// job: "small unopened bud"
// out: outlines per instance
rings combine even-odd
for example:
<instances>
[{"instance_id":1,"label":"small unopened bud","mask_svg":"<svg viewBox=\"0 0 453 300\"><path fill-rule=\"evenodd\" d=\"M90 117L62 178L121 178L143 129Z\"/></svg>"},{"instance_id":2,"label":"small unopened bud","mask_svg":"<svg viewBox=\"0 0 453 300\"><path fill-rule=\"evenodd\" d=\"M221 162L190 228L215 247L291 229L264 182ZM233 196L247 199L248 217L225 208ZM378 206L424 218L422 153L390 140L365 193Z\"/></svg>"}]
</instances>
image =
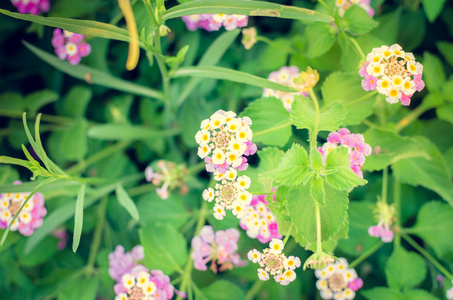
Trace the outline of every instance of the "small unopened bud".
<instances>
[{"instance_id":1,"label":"small unopened bud","mask_svg":"<svg viewBox=\"0 0 453 300\"><path fill-rule=\"evenodd\" d=\"M256 39L257 33L256 29L254 27L250 27L242 30L243 37L241 42L247 50L251 49L253 46L257 41Z\"/></svg>"},{"instance_id":2,"label":"small unopened bud","mask_svg":"<svg viewBox=\"0 0 453 300\"><path fill-rule=\"evenodd\" d=\"M167 34L172 30L168 29L170 28L164 25L161 25L159 28L159 35L162 37L169 35Z\"/></svg>"},{"instance_id":3,"label":"small unopened bud","mask_svg":"<svg viewBox=\"0 0 453 300\"><path fill-rule=\"evenodd\" d=\"M293 87L298 90L304 92L305 92L311 89L316 85L319 80L319 73L315 70L310 67L307 67L307 71L302 71L293 81L294 85Z\"/></svg>"},{"instance_id":4,"label":"small unopened bud","mask_svg":"<svg viewBox=\"0 0 453 300\"><path fill-rule=\"evenodd\" d=\"M307 267L313 269L322 269L326 267L326 266L335 262L336 258L324 252L316 252L310 256L305 262L303 266L304 271Z\"/></svg>"}]
</instances>

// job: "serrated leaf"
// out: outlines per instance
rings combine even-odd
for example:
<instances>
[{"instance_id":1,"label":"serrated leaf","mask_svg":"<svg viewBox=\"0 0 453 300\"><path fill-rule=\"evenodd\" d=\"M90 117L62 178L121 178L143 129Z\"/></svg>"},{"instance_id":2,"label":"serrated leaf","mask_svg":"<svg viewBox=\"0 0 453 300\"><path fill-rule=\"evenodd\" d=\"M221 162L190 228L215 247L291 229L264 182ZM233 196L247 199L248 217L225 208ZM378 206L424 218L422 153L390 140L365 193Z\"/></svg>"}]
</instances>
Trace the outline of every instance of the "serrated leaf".
<instances>
[{"instance_id":1,"label":"serrated leaf","mask_svg":"<svg viewBox=\"0 0 453 300\"><path fill-rule=\"evenodd\" d=\"M364 296L366 299L371 300L383 300L381 299L390 300L400 300L400 292L394 289L389 288L385 287L378 287L367 290L361 291L360 294Z\"/></svg>"},{"instance_id":2,"label":"serrated leaf","mask_svg":"<svg viewBox=\"0 0 453 300\"><path fill-rule=\"evenodd\" d=\"M417 235L425 241L436 252L437 256L442 257L446 254L453 252L453 245L451 242L451 238L453 235L453 209L449 204L433 201L423 205L418 213L417 220L414 226L408 230L409 233Z\"/></svg>"},{"instance_id":3,"label":"serrated leaf","mask_svg":"<svg viewBox=\"0 0 453 300\"><path fill-rule=\"evenodd\" d=\"M366 33L370 31L378 25L379 23L370 17L366 11L361 7L357 5L353 5L347 9L343 17L344 21L346 21L348 25L347 26L349 32L355 35L361 35Z\"/></svg>"},{"instance_id":4,"label":"serrated leaf","mask_svg":"<svg viewBox=\"0 0 453 300\"><path fill-rule=\"evenodd\" d=\"M276 146L284 146L288 141L291 135L291 121L288 113L279 99L272 97L264 97L254 101L247 106L241 115L242 116L247 116L251 118L252 122L251 128L253 132L253 142L261 142L264 144Z\"/></svg>"},{"instance_id":5,"label":"serrated leaf","mask_svg":"<svg viewBox=\"0 0 453 300\"><path fill-rule=\"evenodd\" d=\"M313 199L317 202L318 202L320 206L324 206L326 205L325 200L326 196L325 194L323 180L320 178L313 177L310 181L310 194Z\"/></svg>"},{"instance_id":6,"label":"serrated leaf","mask_svg":"<svg viewBox=\"0 0 453 300\"><path fill-rule=\"evenodd\" d=\"M410 158L398 161L392 167L394 176L404 183L410 184L415 186L420 185L432 190L436 192L446 200L449 204L453 206L453 185L447 163L441 153L434 144L424 137L414 137L415 141L419 143L419 146L429 155L430 160L419 157Z\"/></svg>"},{"instance_id":7,"label":"serrated leaf","mask_svg":"<svg viewBox=\"0 0 453 300\"><path fill-rule=\"evenodd\" d=\"M139 219L139 214L136 206L134 202L121 184L119 184L116 189L116 195L121 206L123 206L133 219L134 219L138 221Z\"/></svg>"},{"instance_id":8,"label":"serrated leaf","mask_svg":"<svg viewBox=\"0 0 453 300\"><path fill-rule=\"evenodd\" d=\"M335 72L327 77L321 89L324 101L326 105L337 101L342 104L347 113L342 125L350 125L359 124L361 120L367 117L372 113L372 109L376 100L375 94L364 91L361 85L360 77L357 72L356 74L350 73Z\"/></svg>"},{"instance_id":9,"label":"serrated leaf","mask_svg":"<svg viewBox=\"0 0 453 300\"><path fill-rule=\"evenodd\" d=\"M403 294L401 300L438 300L440 299L434 296L430 293L424 290L419 289L415 289L407 292Z\"/></svg>"},{"instance_id":10,"label":"serrated leaf","mask_svg":"<svg viewBox=\"0 0 453 300\"><path fill-rule=\"evenodd\" d=\"M308 47L306 55L309 58L313 58L318 57L325 53L332 47L335 42L336 37L335 32L333 28L330 24L318 23L311 23L306 28L305 34L307 38L308 42Z\"/></svg>"},{"instance_id":11,"label":"serrated leaf","mask_svg":"<svg viewBox=\"0 0 453 300\"><path fill-rule=\"evenodd\" d=\"M305 149L301 146L297 144L293 144L290 150L287 151L283 157L282 157L277 169L273 171L267 173L266 175L272 177L276 183L280 185L293 186L300 185L303 181L310 169L308 155Z\"/></svg>"},{"instance_id":12,"label":"serrated leaf","mask_svg":"<svg viewBox=\"0 0 453 300\"><path fill-rule=\"evenodd\" d=\"M316 120L316 112L312 100L301 96L295 96L290 114L291 119L296 128L301 129L308 129L314 131L315 123L318 122L318 131L335 131L340 128L344 119L346 116L346 111L339 102L334 102L322 108L320 112L318 120Z\"/></svg>"},{"instance_id":13,"label":"serrated leaf","mask_svg":"<svg viewBox=\"0 0 453 300\"><path fill-rule=\"evenodd\" d=\"M429 91L439 91L442 84L446 81L446 77L442 63L438 57L426 51L425 50L423 57L423 75L426 86Z\"/></svg>"},{"instance_id":14,"label":"serrated leaf","mask_svg":"<svg viewBox=\"0 0 453 300\"><path fill-rule=\"evenodd\" d=\"M402 288L409 289L414 287L423 281L426 275L426 266L422 257L414 252L408 252L401 247L397 247L387 261L385 271L388 285L393 288L400 289Z\"/></svg>"},{"instance_id":15,"label":"serrated leaf","mask_svg":"<svg viewBox=\"0 0 453 300\"><path fill-rule=\"evenodd\" d=\"M308 246L316 241L316 215L315 202L310 195L310 186L306 185L299 188L294 188L290 190L287 196L287 212L291 218L297 231L305 238L308 244L303 246ZM347 210L348 206L348 197L346 191L336 190L327 184L324 184L325 196L325 200L326 206L320 207L321 227L321 237L322 241L326 241L336 236L341 228L343 228L348 218Z\"/></svg>"},{"instance_id":16,"label":"serrated leaf","mask_svg":"<svg viewBox=\"0 0 453 300\"><path fill-rule=\"evenodd\" d=\"M369 129L364 133L365 141L374 149L375 153L367 157L363 168L370 171L380 170L400 160L415 157L423 157L429 160L429 155L420 146L418 141L410 137L404 137L400 136L395 133L378 129Z\"/></svg>"},{"instance_id":17,"label":"serrated leaf","mask_svg":"<svg viewBox=\"0 0 453 300\"><path fill-rule=\"evenodd\" d=\"M361 178L351 170L348 149L347 147L338 147L340 148L333 149L329 152L326 158L325 166L325 170L330 173L325 175L325 181L329 183L333 188L341 190L351 190L355 187L359 185L363 185L367 183L367 181Z\"/></svg>"},{"instance_id":18,"label":"serrated leaf","mask_svg":"<svg viewBox=\"0 0 453 300\"><path fill-rule=\"evenodd\" d=\"M321 154L318 150L314 149L313 151L313 148L310 152L310 158L311 168L316 172L320 171L324 168Z\"/></svg>"}]
</instances>

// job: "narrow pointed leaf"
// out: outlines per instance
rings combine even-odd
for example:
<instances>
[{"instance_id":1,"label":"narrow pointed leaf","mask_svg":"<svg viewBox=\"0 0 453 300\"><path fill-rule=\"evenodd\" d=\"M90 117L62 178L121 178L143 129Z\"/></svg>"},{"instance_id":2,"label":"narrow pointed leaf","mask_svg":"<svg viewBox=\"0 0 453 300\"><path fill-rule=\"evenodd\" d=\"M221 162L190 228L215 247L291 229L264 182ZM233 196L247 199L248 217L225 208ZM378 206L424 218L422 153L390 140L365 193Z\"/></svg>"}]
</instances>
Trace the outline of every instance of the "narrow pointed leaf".
<instances>
[{"instance_id":1,"label":"narrow pointed leaf","mask_svg":"<svg viewBox=\"0 0 453 300\"><path fill-rule=\"evenodd\" d=\"M136 206L134 202L127 193L122 185L118 185L116 189L116 194L119 202L126 210L131 216L134 219L138 221L139 219L139 214Z\"/></svg>"},{"instance_id":2,"label":"narrow pointed leaf","mask_svg":"<svg viewBox=\"0 0 453 300\"><path fill-rule=\"evenodd\" d=\"M86 186L84 183L80 188L80 189L77 196L75 209L74 222L74 227L73 242L72 249L74 253L76 252L79 245L82 231L83 223L83 214L85 195L85 190Z\"/></svg>"}]
</instances>

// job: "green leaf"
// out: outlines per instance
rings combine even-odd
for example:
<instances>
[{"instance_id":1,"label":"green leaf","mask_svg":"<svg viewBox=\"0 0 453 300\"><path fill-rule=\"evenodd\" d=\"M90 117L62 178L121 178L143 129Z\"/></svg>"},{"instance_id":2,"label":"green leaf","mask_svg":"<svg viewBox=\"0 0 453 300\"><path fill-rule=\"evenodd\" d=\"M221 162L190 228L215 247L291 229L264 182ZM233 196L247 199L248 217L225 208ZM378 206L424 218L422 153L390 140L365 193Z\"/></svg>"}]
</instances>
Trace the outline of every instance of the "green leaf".
<instances>
[{"instance_id":1,"label":"green leaf","mask_svg":"<svg viewBox=\"0 0 453 300\"><path fill-rule=\"evenodd\" d=\"M277 146L284 146L288 141L291 135L291 121L288 113L279 99L272 97L264 97L251 102L240 115L250 117L252 121L251 129L253 132L253 142L262 142L263 144Z\"/></svg>"},{"instance_id":2,"label":"green leaf","mask_svg":"<svg viewBox=\"0 0 453 300\"><path fill-rule=\"evenodd\" d=\"M298 188L294 188L290 190L287 196L287 212L290 216L294 224L297 231L307 240L308 246L317 241L316 236L317 229L316 226L316 217L315 202L310 195L310 187L308 185ZM347 221L348 196L346 191L335 190L328 184L324 184L325 196L325 200L326 206L320 207L321 227L321 238L323 242L331 239L337 235L341 228L343 228Z\"/></svg>"},{"instance_id":3,"label":"green leaf","mask_svg":"<svg viewBox=\"0 0 453 300\"><path fill-rule=\"evenodd\" d=\"M179 134L179 129L156 130L142 126L129 125L123 124L105 124L103 125L96 125L91 127L88 131L88 136L95 139L115 141L116 140L141 140L155 138L159 138L171 136Z\"/></svg>"},{"instance_id":4,"label":"green leaf","mask_svg":"<svg viewBox=\"0 0 453 300\"><path fill-rule=\"evenodd\" d=\"M346 111L339 102L334 102L329 105L323 107L319 115L319 119L316 121L316 112L312 100L301 96L295 96L290 115L293 124L299 129L308 129L312 131L314 130L315 124L318 121L318 131L336 131L341 125L346 115Z\"/></svg>"},{"instance_id":5,"label":"green leaf","mask_svg":"<svg viewBox=\"0 0 453 300\"><path fill-rule=\"evenodd\" d=\"M451 237L453 234L453 209L449 204L434 201L424 204L418 213L417 220L414 226L408 230L409 233L417 235L425 241L436 252L437 256L442 257L446 254L453 252L453 246L451 242Z\"/></svg>"},{"instance_id":6,"label":"green leaf","mask_svg":"<svg viewBox=\"0 0 453 300\"><path fill-rule=\"evenodd\" d=\"M382 299L389 300L400 300L400 292L394 289L389 288L385 287L378 287L374 288L362 291L359 293L369 300L384 300Z\"/></svg>"},{"instance_id":7,"label":"green leaf","mask_svg":"<svg viewBox=\"0 0 453 300\"><path fill-rule=\"evenodd\" d=\"M57 300L77 300L81 299L88 300L95 300L97 295L98 289L100 285L99 278L97 276L89 278L83 278L71 283L64 288L58 295Z\"/></svg>"},{"instance_id":8,"label":"green leaf","mask_svg":"<svg viewBox=\"0 0 453 300\"><path fill-rule=\"evenodd\" d=\"M448 101L453 102L453 80L451 77L449 80L444 83L441 87L441 94L443 99Z\"/></svg>"},{"instance_id":9,"label":"green leaf","mask_svg":"<svg viewBox=\"0 0 453 300\"><path fill-rule=\"evenodd\" d=\"M176 78L181 77L196 77L227 80L259 87L272 89L275 90L292 93L296 92L298 91L290 87L276 83L266 79L247 73L227 68L222 67L210 66L195 66L191 67L182 67L177 70L173 73L172 77Z\"/></svg>"},{"instance_id":10,"label":"green leaf","mask_svg":"<svg viewBox=\"0 0 453 300\"><path fill-rule=\"evenodd\" d=\"M326 196L325 194L323 180L320 178L312 177L310 181L310 195L320 206L324 206L326 205L325 200Z\"/></svg>"},{"instance_id":11,"label":"green leaf","mask_svg":"<svg viewBox=\"0 0 453 300\"><path fill-rule=\"evenodd\" d=\"M18 93L14 92L7 92L0 94L0 110L4 116L21 116L22 114L26 109L23 97Z\"/></svg>"},{"instance_id":12,"label":"green leaf","mask_svg":"<svg viewBox=\"0 0 453 300\"><path fill-rule=\"evenodd\" d=\"M432 24L437 18L442 11L443 8L446 1L447 0L422 0L423 8L428 19Z\"/></svg>"},{"instance_id":13,"label":"green leaf","mask_svg":"<svg viewBox=\"0 0 453 300\"><path fill-rule=\"evenodd\" d=\"M77 196L75 208L74 222L74 226L73 241L72 249L74 253L76 252L79 245L82 231L83 223L83 212L84 208L85 192L86 185L84 183L80 188L80 189Z\"/></svg>"},{"instance_id":14,"label":"green leaf","mask_svg":"<svg viewBox=\"0 0 453 300\"><path fill-rule=\"evenodd\" d=\"M38 91L28 95L25 99L25 105L27 106L27 110L30 114L35 115L37 115L36 114L40 108L49 103L57 101L59 97L59 95L53 91L49 90L41 90L43 91Z\"/></svg>"},{"instance_id":15,"label":"green leaf","mask_svg":"<svg viewBox=\"0 0 453 300\"><path fill-rule=\"evenodd\" d=\"M429 155L430 160L423 158L416 157L398 161L392 167L394 176L400 180L401 182L413 185L420 185L436 192L444 198L449 204L453 206L453 185L447 163L440 152L435 145L431 143L428 139L421 137L416 137L412 139L418 142L420 147Z\"/></svg>"},{"instance_id":16,"label":"green leaf","mask_svg":"<svg viewBox=\"0 0 453 300\"><path fill-rule=\"evenodd\" d=\"M184 225L189 218L189 214L186 210L179 196L172 194L171 193L169 198L165 200L160 199L155 192L150 192L152 193L141 197L137 204L138 211L140 215L140 222L144 224L163 223L167 223L171 224L178 229Z\"/></svg>"},{"instance_id":17,"label":"green leaf","mask_svg":"<svg viewBox=\"0 0 453 300\"><path fill-rule=\"evenodd\" d=\"M336 38L335 30L330 24L318 23L312 23L307 26L305 32L306 37L308 41L308 46L306 56L309 58L315 58L320 56L330 50L335 42Z\"/></svg>"},{"instance_id":18,"label":"green leaf","mask_svg":"<svg viewBox=\"0 0 453 300\"><path fill-rule=\"evenodd\" d=\"M440 59L436 56L426 51L425 50L423 57L423 70L424 80L426 84L427 89L431 92L435 91L439 91L442 84L446 81L446 77L442 63Z\"/></svg>"},{"instance_id":19,"label":"green leaf","mask_svg":"<svg viewBox=\"0 0 453 300\"><path fill-rule=\"evenodd\" d=\"M258 179L262 186L265 192L271 192L273 185L273 180L272 176L266 175L266 172L275 170L278 166L281 160L284 155L284 152L277 148L267 147L257 152L257 154L260 159L260 161L258 169L260 172Z\"/></svg>"},{"instance_id":20,"label":"green leaf","mask_svg":"<svg viewBox=\"0 0 453 300\"><path fill-rule=\"evenodd\" d=\"M29 268L31 267L35 267L48 261L55 255L58 249L57 245L59 240L52 236L48 236L39 243L36 247L33 252L29 253L25 253L26 240L21 239L14 248L15 253L19 263L21 267Z\"/></svg>"},{"instance_id":21,"label":"green leaf","mask_svg":"<svg viewBox=\"0 0 453 300\"><path fill-rule=\"evenodd\" d=\"M63 153L60 154L68 160L82 160L86 155L88 151L87 138L87 131L88 125L87 121L83 119L78 119L72 126L68 131L64 133L62 147Z\"/></svg>"},{"instance_id":22,"label":"green leaf","mask_svg":"<svg viewBox=\"0 0 453 300\"><path fill-rule=\"evenodd\" d=\"M114 76L81 64L73 66L68 62L60 60L57 56L48 53L26 42L23 42L26 47L36 55L43 60L57 69L69 75L79 79L87 81L89 83L95 84L132 94L144 96L160 100L163 99L162 93L147 87L114 77Z\"/></svg>"},{"instance_id":23,"label":"green leaf","mask_svg":"<svg viewBox=\"0 0 453 300\"><path fill-rule=\"evenodd\" d=\"M80 20L64 18L35 16L31 14L24 14L11 12L0 8L0 13L15 18L49 26L64 29L73 32L94 37L98 37L122 41L129 42L130 38L127 30L115 26L110 24L87 20Z\"/></svg>"},{"instance_id":24,"label":"green leaf","mask_svg":"<svg viewBox=\"0 0 453 300\"><path fill-rule=\"evenodd\" d=\"M357 70L359 70L362 62L362 55L347 33L340 32L338 36L339 45L341 46L341 57L340 61L341 65L343 71L352 72L353 74L357 74ZM370 52L373 48L382 46L384 44L381 40L370 34L365 34L355 38L355 40L360 48L365 55ZM358 80L359 84L361 81L361 77ZM329 65L329 69L331 68Z\"/></svg>"},{"instance_id":25,"label":"green leaf","mask_svg":"<svg viewBox=\"0 0 453 300\"><path fill-rule=\"evenodd\" d=\"M351 170L348 149L347 147L338 147L340 148L333 149L329 152L326 158L325 167L326 173L325 177L325 181L329 183L333 188L340 190L351 190L355 187L359 185L363 185L367 183L367 181L361 178Z\"/></svg>"},{"instance_id":26,"label":"green leaf","mask_svg":"<svg viewBox=\"0 0 453 300\"><path fill-rule=\"evenodd\" d=\"M367 12L361 7L357 5L353 5L347 9L343 17L343 20L346 21L346 26L351 34L357 35L361 35L367 33L377 26L379 23L369 16Z\"/></svg>"},{"instance_id":27,"label":"green leaf","mask_svg":"<svg viewBox=\"0 0 453 300\"><path fill-rule=\"evenodd\" d=\"M59 107L60 114L68 117L79 118L84 116L86 111L87 106L93 95L92 91L89 87L81 85L73 86L65 96L63 101L57 103L57 107Z\"/></svg>"},{"instance_id":28,"label":"green leaf","mask_svg":"<svg viewBox=\"0 0 453 300\"><path fill-rule=\"evenodd\" d=\"M121 184L119 184L116 189L116 195L121 206L125 208L132 218L138 221L139 219L139 214L136 206L134 202L130 197Z\"/></svg>"},{"instance_id":29,"label":"green leaf","mask_svg":"<svg viewBox=\"0 0 453 300\"><path fill-rule=\"evenodd\" d=\"M359 124L362 120L370 115L376 99L375 93L364 91L361 85L360 76L357 74L335 72L327 77L321 89L325 104L329 104L336 101L340 102L347 113L346 117L343 122L343 125L350 125Z\"/></svg>"},{"instance_id":30,"label":"green leaf","mask_svg":"<svg viewBox=\"0 0 453 300\"><path fill-rule=\"evenodd\" d=\"M438 49L442 54L447 62L452 66L453 66L453 43L450 43L442 41L438 41L436 44L436 45Z\"/></svg>"},{"instance_id":31,"label":"green leaf","mask_svg":"<svg viewBox=\"0 0 453 300\"><path fill-rule=\"evenodd\" d=\"M400 299L403 300L438 300L440 299L434 296L430 293L424 290L419 289L415 289L415 290L408 291L405 293L404 293L402 298Z\"/></svg>"},{"instance_id":32,"label":"green leaf","mask_svg":"<svg viewBox=\"0 0 453 300\"><path fill-rule=\"evenodd\" d=\"M311 149L310 154L310 160L311 168L316 172L320 172L324 167L321 154L318 150L314 149Z\"/></svg>"},{"instance_id":33,"label":"green leaf","mask_svg":"<svg viewBox=\"0 0 453 300\"><path fill-rule=\"evenodd\" d=\"M226 2L222 0L201 0L178 5L171 8L164 12L162 17L162 21L166 21L168 19L197 14L234 14L254 16L276 17L280 18L324 22L332 22L333 18L325 14L302 8L276 4L267 2L257 1L230 0Z\"/></svg>"},{"instance_id":34,"label":"green leaf","mask_svg":"<svg viewBox=\"0 0 453 300\"><path fill-rule=\"evenodd\" d=\"M375 153L367 157L363 168L370 171L380 170L400 160L415 157L422 157L429 160L429 155L420 146L418 141L410 137L404 137L400 136L395 133L378 129L369 129L364 133L365 141L374 149Z\"/></svg>"},{"instance_id":35,"label":"green leaf","mask_svg":"<svg viewBox=\"0 0 453 300\"><path fill-rule=\"evenodd\" d=\"M423 41L425 37L427 30L427 22L422 10L417 10L415 11L404 11L399 20L399 32L397 40L399 44L404 46L404 51L412 51L416 49Z\"/></svg>"},{"instance_id":36,"label":"green leaf","mask_svg":"<svg viewBox=\"0 0 453 300\"><path fill-rule=\"evenodd\" d=\"M379 26L378 26L370 32L370 34L381 40L385 45L391 45L398 42L398 36L400 29L400 21L402 13L402 9L396 9L385 14L378 16L374 16L375 20L379 22ZM405 49L406 44L403 43ZM403 27L406 29L406 26Z\"/></svg>"},{"instance_id":37,"label":"green leaf","mask_svg":"<svg viewBox=\"0 0 453 300\"><path fill-rule=\"evenodd\" d=\"M261 69L268 71L273 71L280 68L281 66L286 65L288 58L289 54L292 50L291 43L289 39L284 37L280 37L272 41L272 43L268 44L265 49L259 60L259 64Z\"/></svg>"},{"instance_id":38,"label":"green leaf","mask_svg":"<svg viewBox=\"0 0 453 300\"><path fill-rule=\"evenodd\" d=\"M301 146L297 144L293 144L291 148L285 154L282 158L277 168L273 171L268 172L266 176L271 176L278 185L293 186L297 186L302 184L305 178L310 170L309 160L308 155L305 149Z\"/></svg>"},{"instance_id":39,"label":"green leaf","mask_svg":"<svg viewBox=\"0 0 453 300\"><path fill-rule=\"evenodd\" d=\"M166 274L171 274L175 271L182 272L182 268L186 261L188 256L186 241L180 232L169 224L147 224L139 231L140 241L144 248L145 256L144 262L147 267L151 269L160 269Z\"/></svg>"},{"instance_id":40,"label":"green leaf","mask_svg":"<svg viewBox=\"0 0 453 300\"><path fill-rule=\"evenodd\" d=\"M436 111L438 118L449 122L452 124L453 124L453 103L449 103L447 104L437 108Z\"/></svg>"},{"instance_id":41,"label":"green leaf","mask_svg":"<svg viewBox=\"0 0 453 300\"><path fill-rule=\"evenodd\" d=\"M234 284L228 281L224 280L217 280L212 284L204 288L199 291L200 293L196 292L196 299L209 300L225 300L236 299L241 300L245 299L245 295L244 291Z\"/></svg>"},{"instance_id":42,"label":"green leaf","mask_svg":"<svg viewBox=\"0 0 453 300\"><path fill-rule=\"evenodd\" d=\"M408 252L401 247L397 247L387 261L385 271L388 285L393 288L399 289L403 288L410 289L414 287L423 281L426 275L426 266L422 257L414 252Z\"/></svg>"}]
</instances>

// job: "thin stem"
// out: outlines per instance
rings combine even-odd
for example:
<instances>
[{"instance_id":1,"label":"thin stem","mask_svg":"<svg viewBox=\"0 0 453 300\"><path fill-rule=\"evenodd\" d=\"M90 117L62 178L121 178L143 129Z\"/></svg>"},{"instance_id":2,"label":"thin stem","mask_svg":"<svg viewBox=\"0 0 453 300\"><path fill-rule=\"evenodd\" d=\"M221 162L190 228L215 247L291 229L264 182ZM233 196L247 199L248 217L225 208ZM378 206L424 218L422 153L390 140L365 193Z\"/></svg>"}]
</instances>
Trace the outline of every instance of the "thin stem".
<instances>
[{"instance_id":1,"label":"thin stem","mask_svg":"<svg viewBox=\"0 0 453 300\"><path fill-rule=\"evenodd\" d=\"M397 228L394 243L395 248L396 248L400 247L401 241L400 228L402 228L401 225L401 184L399 180L395 177L394 178L394 185L393 190L394 188L393 198L395 207L396 219L396 226Z\"/></svg>"},{"instance_id":2,"label":"thin stem","mask_svg":"<svg viewBox=\"0 0 453 300\"><path fill-rule=\"evenodd\" d=\"M146 183L148 184L143 184L129 189L127 190L128 194L132 197L140 195L147 193L156 189L156 187L155 185L151 183Z\"/></svg>"},{"instance_id":3,"label":"thin stem","mask_svg":"<svg viewBox=\"0 0 453 300\"><path fill-rule=\"evenodd\" d=\"M287 245L286 244L288 240L291 235L292 229L293 231L294 223L291 223L291 225L288 231L285 236L285 238L283 242L283 245Z\"/></svg>"},{"instance_id":4,"label":"thin stem","mask_svg":"<svg viewBox=\"0 0 453 300\"><path fill-rule=\"evenodd\" d=\"M348 36L348 37L350 40L354 45L358 51L360 55L362 60L365 60L366 59L366 55L364 53L362 49L355 39L355 38Z\"/></svg>"},{"instance_id":5,"label":"thin stem","mask_svg":"<svg viewBox=\"0 0 453 300\"><path fill-rule=\"evenodd\" d=\"M371 128L379 128L379 126L373 122L370 121L366 119L362 120L362 123L366 125Z\"/></svg>"},{"instance_id":6,"label":"thin stem","mask_svg":"<svg viewBox=\"0 0 453 300\"><path fill-rule=\"evenodd\" d=\"M381 241L377 243L371 248L365 252L355 260L349 265L349 268L353 268L355 267L366 259L373 254L378 250L384 245L384 242Z\"/></svg>"},{"instance_id":7,"label":"thin stem","mask_svg":"<svg viewBox=\"0 0 453 300\"><path fill-rule=\"evenodd\" d=\"M97 256L101 241L102 233L104 226L106 216L106 212L108 197L106 196L100 201L97 214L97 222L90 250L87 266L87 275L93 274L94 270L94 264Z\"/></svg>"},{"instance_id":8,"label":"thin stem","mask_svg":"<svg viewBox=\"0 0 453 300\"><path fill-rule=\"evenodd\" d=\"M203 161L199 163L191 166L187 168L187 174L189 175L193 175L197 174L203 170L205 169L206 163Z\"/></svg>"},{"instance_id":9,"label":"thin stem","mask_svg":"<svg viewBox=\"0 0 453 300\"><path fill-rule=\"evenodd\" d=\"M396 129L398 133L400 131L408 125L413 121L417 119L420 115L429 110L421 105L416 108L410 113L396 124Z\"/></svg>"},{"instance_id":10,"label":"thin stem","mask_svg":"<svg viewBox=\"0 0 453 300\"><path fill-rule=\"evenodd\" d=\"M316 216L317 234L317 248L316 252L322 252L322 246L321 229L321 223L320 210L319 205L317 201L315 201Z\"/></svg>"},{"instance_id":11,"label":"thin stem","mask_svg":"<svg viewBox=\"0 0 453 300\"><path fill-rule=\"evenodd\" d=\"M428 260L446 277L450 280L453 280L453 275L444 268L431 254L418 244L408 235L401 229L400 232L401 236L413 247L419 252Z\"/></svg>"},{"instance_id":12,"label":"thin stem","mask_svg":"<svg viewBox=\"0 0 453 300\"><path fill-rule=\"evenodd\" d=\"M256 36L256 41L261 41L267 43L268 45L276 47L285 51L288 53L292 54L296 52L291 48L285 47L278 43L264 36Z\"/></svg>"},{"instance_id":13,"label":"thin stem","mask_svg":"<svg viewBox=\"0 0 453 300\"><path fill-rule=\"evenodd\" d=\"M382 190L381 194L382 200L384 203L387 203L388 193L388 167L385 167L383 170L383 175Z\"/></svg>"},{"instance_id":14,"label":"thin stem","mask_svg":"<svg viewBox=\"0 0 453 300\"><path fill-rule=\"evenodd\" d=\"M311 150L316 149L316 143L318 131L319 115L320 114L319 109L319 105L317 97L312 88L311 87L308 91L311 99L312 99L314 106L316 115L315 116L314 128L312 134L311 132L310 141L310 148L313 149Z\"/></svg>"},{"instance_id":15,"label":"thin stem","mask_svg":"<svg viewBox=\"0 0 453 300\"><path fill-rule=\"evenodd\" d=\"M260 280L256 280L252 286L248 291L246 295L245 300L250 300L254 299L257 293L262 289L264 282L265 281Z\"/></svg>"},{"instance_id":16,"label":"thin stem","mask_svg":"<svg viewBox=\"0 0 453 300\"><path fill-rule=\"evenodd\" d=\"M155 16L153 8L149 0L142 0L145 6L145 8L153 26L154 29L157 25L158 24L156 16Z\"/></svg>"},{"instance_id":17,"label":"thin stem","mask_svg":"<svg viewBox=\"0 0 453 300\"><path fill-rule=\"evenodd\" d=\"M325 2L322 0L318 0L318 1L324 8L328 13L329 11L329 9Z\"/></svg>"}]
</instances>

